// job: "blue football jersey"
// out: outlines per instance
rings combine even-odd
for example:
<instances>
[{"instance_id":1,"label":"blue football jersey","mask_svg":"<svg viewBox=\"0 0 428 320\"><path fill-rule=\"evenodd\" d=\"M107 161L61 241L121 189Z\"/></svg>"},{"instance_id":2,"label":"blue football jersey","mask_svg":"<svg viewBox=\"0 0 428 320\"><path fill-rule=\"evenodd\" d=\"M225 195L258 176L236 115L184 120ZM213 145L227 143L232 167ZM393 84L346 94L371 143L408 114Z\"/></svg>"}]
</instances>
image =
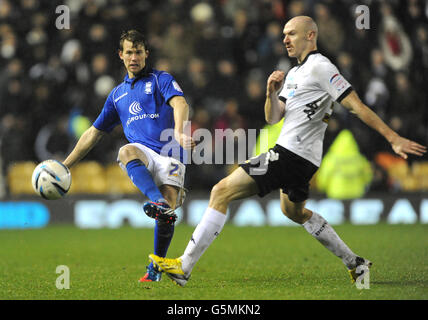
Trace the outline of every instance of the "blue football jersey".
<instances>
[{"instance_id":1,"label":"blue football jersey","mask_svg":"<svg viewBox=\"0 0 428 320\"><path fill-rule=\"evenodd\" d=\"M130 78L126 75L123 82L112 90L107 98L103 108L98 117L93 124L95 128L107 132L111 132L115 126L121 123L125 136L130 143L141 143L159 154L167 156L171 156L185 164L186 158L186 152L173 137L173 130L175 126L173 108L167 103L173 96L183 96L183 92L173 77L167 72L151 69L150 73L145 77L139 79L133 83L136 78Z\"/></svg>"}]
</instances>

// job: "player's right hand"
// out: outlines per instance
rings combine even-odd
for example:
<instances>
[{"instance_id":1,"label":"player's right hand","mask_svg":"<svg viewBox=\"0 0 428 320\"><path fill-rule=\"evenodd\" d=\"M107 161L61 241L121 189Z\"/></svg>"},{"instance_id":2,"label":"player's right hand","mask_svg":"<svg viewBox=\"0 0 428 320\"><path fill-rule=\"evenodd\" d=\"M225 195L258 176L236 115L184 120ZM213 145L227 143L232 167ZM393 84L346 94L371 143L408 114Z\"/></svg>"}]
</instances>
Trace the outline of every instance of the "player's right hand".
<instances>
[{"instance_id":1,"label":"player's right hand","mask_svg":"<svg viewBox=\"0 0 428 320\"><path fill-rule=\"evenodd\" d=\"M267 95L269 95L275 93L282 88L285 76L285 73L282 71L276 70L268 77L267 84Z\"/></svg>"}]
</instances>

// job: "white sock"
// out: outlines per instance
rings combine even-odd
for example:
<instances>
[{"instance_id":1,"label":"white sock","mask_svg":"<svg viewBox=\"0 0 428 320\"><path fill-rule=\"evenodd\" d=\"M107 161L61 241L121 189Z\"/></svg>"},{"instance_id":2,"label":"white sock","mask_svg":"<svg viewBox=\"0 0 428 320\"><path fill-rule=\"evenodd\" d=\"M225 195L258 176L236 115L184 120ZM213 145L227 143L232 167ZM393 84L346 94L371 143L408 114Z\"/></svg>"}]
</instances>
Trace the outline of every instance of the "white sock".
<instances>
[{"instance_id":1,"label":"white sock","mask_svg":"<svg viewBox=\"0 0 428 320\"><path fill-rule=\"evenodd\" d=\"M204 252L218 235L221 231L226 221L226 215L212 208L208 207L205 212L201 220L194 231L192 237L187 246L184 253L181 257L182 259L182 268L185 274L190 274L193 268Z\"/></svg>"},{"instance_id":2,"label":"white sock","mask_svg":"<svg viewBox=\"0 0 428 320\"><path fill-rule=\"evenodd\" d=\"M350 269L355 267L355 260L356 256L337 234L334 230L322 216L314 212L312 216L309 220L302 224L305 229L330 251L337 256L342 259L342 262Z\"/></svg>"}]
</instances>

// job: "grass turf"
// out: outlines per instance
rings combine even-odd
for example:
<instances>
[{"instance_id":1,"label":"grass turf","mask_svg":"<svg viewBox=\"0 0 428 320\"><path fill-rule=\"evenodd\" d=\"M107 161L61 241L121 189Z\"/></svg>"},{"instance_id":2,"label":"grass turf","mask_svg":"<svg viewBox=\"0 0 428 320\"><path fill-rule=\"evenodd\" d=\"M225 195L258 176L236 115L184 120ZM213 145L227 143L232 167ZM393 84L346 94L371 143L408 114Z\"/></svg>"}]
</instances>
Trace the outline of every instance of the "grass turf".
<instances>
[{"instance_id":1,"label":"grass turf","mask_svg":"<svg viewBox=\"0 0 428 320\"><path fill-rule=\"evenodd\" d=\"M153 230L124 227L117 229L83 230L72 226L50 226L44 229L28 230L0 230L0 300L17 299L43 299L52 300L83 299L88 300L97 299L188 300L213 299L228 300L347 299L428 299L428 225L390 225L382 224L367 226L346 225L334 226L339 235L356 253L373 261L374 265L370 272L370 289L359 290L351 284L346 269L339 259L328 251L302 228L296 227L238 227L226 225L221 234L203 256L194 269L190 280L184 288L174 285L165 275L160 283L139 283L138 279L145 273L145 267L148 263L148 254L152 252L152 242ZM178 225L167 257L177 257L184 251L194 227ZM67 265L70 271L70 290L56 289L57 265Z\"/></svg>"}]
</instances>

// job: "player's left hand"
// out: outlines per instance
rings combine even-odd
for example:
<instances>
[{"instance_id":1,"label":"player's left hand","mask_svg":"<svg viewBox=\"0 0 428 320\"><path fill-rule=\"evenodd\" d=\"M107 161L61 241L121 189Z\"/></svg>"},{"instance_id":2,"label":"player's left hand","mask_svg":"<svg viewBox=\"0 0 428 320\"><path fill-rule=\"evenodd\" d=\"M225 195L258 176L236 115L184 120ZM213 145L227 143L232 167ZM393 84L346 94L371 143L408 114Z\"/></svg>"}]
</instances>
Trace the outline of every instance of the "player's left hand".
<instances>
[{"instance_id":1,"label":"player's left hand","mask_svg":"<svg viewBox=\"0 0 428 320\"><path fill-rule=\"evenodd\" d=\"M394 152L401 156L402 158L406 159L408 158L407 154L413 154L418 156L422 156L426 153L427 149L427 147L419 144L415 142L400 136L397 136L391 143L392 149L393 147Z\"/></svg>"},{"instance_id":2,"label":"player's left hand","mask_svg":"<svg viewBox=\"0 0 428 320\"><path fill-rule=\"evenodd\" d=\"M192 137L187 135L183 133L176 133L175 136L175 138L184 149L192 149L196 146L195 142Z\"/></svg>"}]
</instances>

